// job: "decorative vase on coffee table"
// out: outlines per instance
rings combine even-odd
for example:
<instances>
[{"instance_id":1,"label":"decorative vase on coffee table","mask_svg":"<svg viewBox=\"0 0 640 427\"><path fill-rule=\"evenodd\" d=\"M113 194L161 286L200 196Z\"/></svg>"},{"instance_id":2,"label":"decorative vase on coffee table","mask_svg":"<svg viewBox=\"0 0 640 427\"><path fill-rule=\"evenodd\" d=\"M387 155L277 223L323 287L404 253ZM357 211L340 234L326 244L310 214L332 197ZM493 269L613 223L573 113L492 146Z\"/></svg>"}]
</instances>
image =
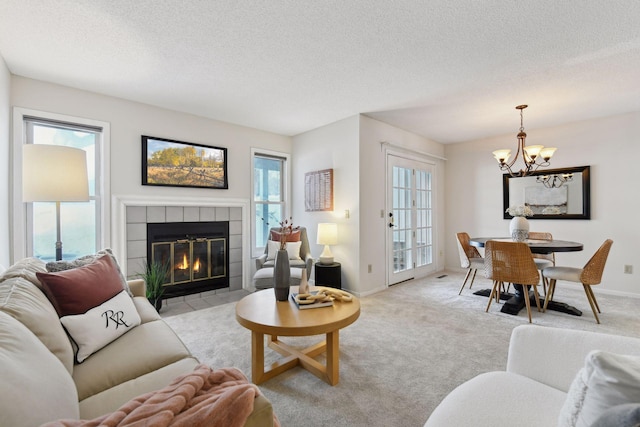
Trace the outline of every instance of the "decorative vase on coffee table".
<instances>
[{"instance_id":1,"label":"decorative vase on coffee table","mask_svg":"<svg viewBox=\"0 0 640 427\"><path fill-rule=\"evenodd\" d=\"M288 252L285 248L284 250L279 250L276 254L274 266L274 286L275 296L277 301L287 301L289 296L290 280L290 268Z\"/></svg>"},{"instance_id":2,"label":"decorative vase on coffee table","mask_svg":"<svg viewBox=\"0 0 640 427\"><path fill-rule=\"evenodd\" d=\"M511 219L509 227L510 233L512 240L519 242L523 242L528 239L529 231L529 225L528 221L525 217L517 216Z\"/></svg>"}]
</instances>

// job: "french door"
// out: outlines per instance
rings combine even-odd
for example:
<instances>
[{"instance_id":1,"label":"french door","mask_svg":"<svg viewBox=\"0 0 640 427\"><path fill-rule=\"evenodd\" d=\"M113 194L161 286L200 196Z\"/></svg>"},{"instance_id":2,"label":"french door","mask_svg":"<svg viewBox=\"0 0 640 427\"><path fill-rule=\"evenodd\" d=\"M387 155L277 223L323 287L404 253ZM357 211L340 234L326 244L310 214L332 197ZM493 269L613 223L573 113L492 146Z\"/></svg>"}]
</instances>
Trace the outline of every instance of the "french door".
<instances>
[{"instance_id":1,"label":"french door","mask_svg":"<svg viewBox=\"0 0 640 427\"><path fill-rule=\"evenodd\" d=\"M433 232L434 228L433 207L433 166L426 163L400 157L389 154L387 158L387 220L388 232L387 236L388 284L392 285L416 277L420 277L435 271L434 254L434 239Z\"/></svg>"}]
</instances>

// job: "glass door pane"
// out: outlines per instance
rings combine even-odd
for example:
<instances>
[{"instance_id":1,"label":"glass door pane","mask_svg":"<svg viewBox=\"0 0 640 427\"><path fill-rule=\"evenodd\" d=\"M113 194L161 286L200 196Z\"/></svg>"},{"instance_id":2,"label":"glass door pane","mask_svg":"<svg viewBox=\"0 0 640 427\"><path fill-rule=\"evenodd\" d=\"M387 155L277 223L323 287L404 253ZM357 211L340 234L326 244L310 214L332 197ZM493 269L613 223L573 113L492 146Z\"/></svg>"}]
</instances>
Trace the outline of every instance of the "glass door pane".
<instances>
[{"instance_id":1,"label":"glass door pane","mask_svg":"<svg viewBox=\"0 0 640 427\"><path fill-rule=\"evenodd\" d=\"M393 185L392 189L394 202L393 207L393 218L397 221L393 230L393 272L395 273L406 270L412 267L412 250L413 246L412 233L413 221L412 223L411 187L412 183L411 176L412 170L406 168L393 166Z\"/></svg>"},{"instance_id":2,"label":"glass door pane","mask_svg":"<svg viewBox=\"0 0 640 427\"><path fill-rule=\"evenodd\" d=\"M388 160L388 182L387 190L389 228L387 249L388 253L388 284L392 284L427 274L435 269L434 257L433 220L433 208L432 203L433 195L431 166L425 163L389 155Z\"/></svg>"}]
</instances>

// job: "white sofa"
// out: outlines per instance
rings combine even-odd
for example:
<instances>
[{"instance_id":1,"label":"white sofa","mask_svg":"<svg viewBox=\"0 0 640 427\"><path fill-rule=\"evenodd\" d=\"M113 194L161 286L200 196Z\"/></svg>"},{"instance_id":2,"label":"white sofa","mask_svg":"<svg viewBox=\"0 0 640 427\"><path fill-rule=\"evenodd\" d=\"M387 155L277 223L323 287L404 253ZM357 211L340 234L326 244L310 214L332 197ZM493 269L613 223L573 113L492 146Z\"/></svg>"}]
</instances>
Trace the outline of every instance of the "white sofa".
<instances>
[{"instance_id":1,"label":"white sofa","mask_svg":"<svg viewBox=\"0 0 640 427\"><path fill-rule=\"evenodd\" d=\"M506 371L483 373L455 388L436 408L426 422L425 427L468 426L480 427L513 426L556 426L570 387L576 375L585 364L585 357L593 350L603 350L614 353L640 356L640 339L606 334L529 325L523 325L514 328L510 341Z\"/></svg>"},{"instance_id":2,"label":"white sofa","mask_svg":"<svg viewBox=\"0 0 640 427\"><path fill-rule=\"evenodd\" d=\"M140 280L128 281L133 301L142 323L96 352L81 363L74 362L74 350L53 306L45 295L35 273L46 272L45 263L35 258L28 258L18 262L0 275L0 426L29 427L60 419L91 419L115 410L134 397L165 387L178 376L189 373L199 364L172 329L163 321L145 296L145 283ZM273 425L273 414L270 402L260 394L255 400L253 410L245 425L260 426Z\"/></svg>"}]
</instances>

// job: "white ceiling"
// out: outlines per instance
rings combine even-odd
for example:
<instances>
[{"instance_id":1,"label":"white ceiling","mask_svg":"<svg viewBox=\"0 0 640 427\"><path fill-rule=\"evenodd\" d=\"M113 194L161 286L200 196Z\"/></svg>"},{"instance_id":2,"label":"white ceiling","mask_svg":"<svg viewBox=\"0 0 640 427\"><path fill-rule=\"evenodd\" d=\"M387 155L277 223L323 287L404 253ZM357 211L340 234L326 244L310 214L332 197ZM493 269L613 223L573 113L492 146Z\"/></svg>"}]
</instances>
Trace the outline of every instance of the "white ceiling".
<instances>
[{"instance_id":1,"label":"white ceiling","mask_svg":"<svg viewBox=\"0 0 640 427\"><path fill-rule=\"evenodd\" d=\"M446 144L518 131L519 117L515 105L530 104L524 115L525 128L530 129L640 110L640 0L561 0L193 0L0 0L0 53L13 74L92 91L291 136L361 113Z\"/></svg>"}]
</instances>

